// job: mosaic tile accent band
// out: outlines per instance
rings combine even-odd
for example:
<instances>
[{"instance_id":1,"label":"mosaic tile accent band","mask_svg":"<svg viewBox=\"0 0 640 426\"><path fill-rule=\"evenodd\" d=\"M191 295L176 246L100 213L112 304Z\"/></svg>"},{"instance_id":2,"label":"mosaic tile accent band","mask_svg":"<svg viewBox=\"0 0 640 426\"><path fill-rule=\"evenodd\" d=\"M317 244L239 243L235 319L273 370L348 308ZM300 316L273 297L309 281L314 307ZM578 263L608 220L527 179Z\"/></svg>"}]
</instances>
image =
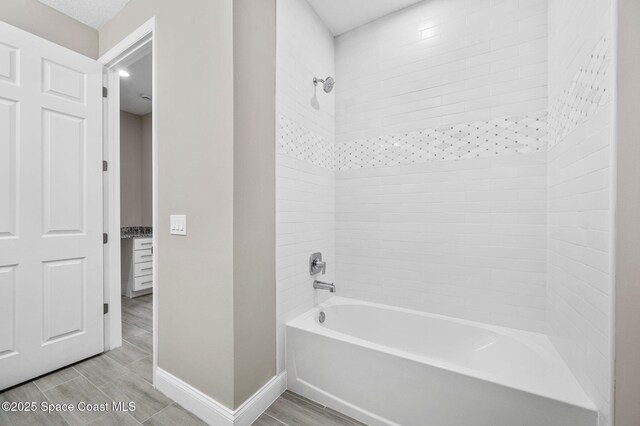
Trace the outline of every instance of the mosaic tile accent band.
<instances>
[{"instance_id":1,"label":"mosaic tile accent band","mask_svg":"<svg viewBox=\"0 0 640 426\"><path fill-rule=\"evenodd\" d=\"M337 168L341 170L406 165L431 161L446 161L488 157L502 155L525 154L543 150L546 148L548 127L546 110L532 114L506 117L484 121L478 121L399 134L376 137L364 140L348 141L337 145Z\"/></svg>"},{"instance_id":2,"label":"mosaic tile accent band","mask_svg":"<svg viewBox=\"0 0 640 426\"><path fill-rule=\"evenodd\" d=\"M279 130L278 145L279 153L304 161L311 163L317 166L332 170L335 169L335 148L334 144L317 134L306 129L283 116L279 116Z\"/></svg>"},{"instance_id":3,"label":"mosaic tile accent band","mask_svg":"<svg viewBox=\"0 0 640 426\"><path fill-rule=\"evenodd\" d=\"M610 101L609 87L610 63L609 42L608 38L602 38L597 44L589 57L589 61L576 72L569 87L562 91L550 109L549 116L549 148L555 146L580 124L593 115L599 106L606 104Z\"/></svg>"},{"instance_id":4,"label":"mosaic tile accent band","mask_svg":"<svg viewBox=\"0 0 640 426\"><path fill-rule=\"evenodd\" d=\"M478 121L443 127L344 142L334 146L318 135L305 129L281 115L280 119L279 152L324 168L343 170L406 165L431 161L446 161L528 153L544 151L547 145L548 127L546 110L530 114L505 117L484 121Z\"/></svg>"}]
</instances>

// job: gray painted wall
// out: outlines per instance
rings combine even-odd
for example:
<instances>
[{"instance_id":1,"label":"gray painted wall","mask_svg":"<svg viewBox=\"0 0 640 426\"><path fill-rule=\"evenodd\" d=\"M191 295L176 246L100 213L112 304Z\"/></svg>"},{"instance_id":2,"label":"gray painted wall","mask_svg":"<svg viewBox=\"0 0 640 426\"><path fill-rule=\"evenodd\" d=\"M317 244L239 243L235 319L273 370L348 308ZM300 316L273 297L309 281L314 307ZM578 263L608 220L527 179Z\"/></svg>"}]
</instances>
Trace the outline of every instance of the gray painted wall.
<instances>
[{"instance_id":1,"label":"gray painted wall","mask_svg":"<svg viewBox=\"0 0 640 426\"><path fill-rule=\"evenodd\" d=\"M234 394L235 408L247 399L276 374L275 228L275 135L276 7L275 0L233 0L234 42L234 355L235 365Z\"/></svg>"},{"instance_id":2,"label":"gray painted wall","mask_svg":"<svg viewBox=\"0 0 640 426\"><path fill-rule=\"evenodd\" d=\"M158 358L160 367L230 408L236 408L275 374L275 131L275 0L194 0L189 6L170 0L133 0L100 30L100 53L105 52L155 14L157 25L157 113L158 205L159 229L154 230L158 237ZM187 214L189 235L185 237L169 235L169 217L171 213ZM261 79L254 79L257 69Z\"/></svg>"},{"instance_id":3,"label":"gray painted wall","mask_svg":"<svg viewBox=\"0 0 640 426\"><path fill-rule=\"evenodd\" d=\"M98 31L63 14L35 0L0 0L0 20L75 51L94 59L98 58Z\"/></svg>"},{"instance_id":4,"label":"gray painted wall","mask_svg":"<svg viewBox=\"0 0 640 426\"><path fill-rule=\"evenodd\" d=\"M233 42L232 1L192 0L189 5L171 0L131 0L123 10L101 28L99 34L101 55L107 51L155 14L157 28L157 110L158 212L158 229L154 230L158 239L158 366L229 407L234 406L233 298ZM189 236L173 236L169 234L169 214L187 214Z\"/></svg>"},{"instance_id":5,"label":"gray painted wall","mask_svg":"<svg viewBox=\"0 0 640 426\"><path fill-rule=\"evenodd\" d=\"M120 150L121 226L125 227L132 226L152 226L152 178L151 165L152 161L151 138L151 113L141 117L121 110L120 119Z\"/></svg>"},{"instance_id":6,"label":"gray painted wall","mask_svg":"<svg viewBox=\"0 0 640 426\"><path fill-rule=\"evenodd\" d=\"M142 174L141 185L142 189L141 200L141 213L143 222L142 226L152 226L152 220L153 216L152 207L152 194L153 196L152 180L152 112L141 117L142 133L142 166Z\"/></svg>"},{"instance_id":7,"label":"gray painted wall","mask_svg":"<svg viewBox=\"0 0 640 426\"><path fill-rule=\"evenodd\" d=\"M616 119L617 135L617 170L615 254L615 388L614 410L616 426L636 426L640 424L640 405L638 401L640 393L640 320L640 230L638 224L640 220L640 123L637 116L640 109L640 29L640 3L636 0L619 0L618 5L617 115Z\"/></svg>"}]
</instances>

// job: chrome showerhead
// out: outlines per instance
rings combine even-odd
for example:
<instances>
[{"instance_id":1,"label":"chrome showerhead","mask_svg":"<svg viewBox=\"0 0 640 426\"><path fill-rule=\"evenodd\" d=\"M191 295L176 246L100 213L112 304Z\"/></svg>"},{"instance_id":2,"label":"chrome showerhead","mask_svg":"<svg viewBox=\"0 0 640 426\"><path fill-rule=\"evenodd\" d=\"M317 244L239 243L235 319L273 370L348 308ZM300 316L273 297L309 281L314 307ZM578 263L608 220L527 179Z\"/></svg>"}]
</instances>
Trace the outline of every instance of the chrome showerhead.
<instances>
[{"instance_id":1,"label":"chrome showerhead","mask_svg":"<svg viewBox=\"0 0 640 426\"><path fill-rule=\"evenodd\" d=\"M332 90L335 84L335 80L331 77L330 76L325 79L319 79L315 77L314 76L313 82L316 87L318 83L319 82L323 83L323 89L326 93L330 93Z\"/></svg>"},{"instance_id":2,"label":"chrome showerhead","mask_svg":"<svg viewBox=\"0 0 640 426\"><path fill-rule=\"evenodd\" d=\"M323 89L326 93L330 93L332 91L335 84L335 80L331 77L330 76L326 78L323 85Z\"/></svg>"}]
</instances>

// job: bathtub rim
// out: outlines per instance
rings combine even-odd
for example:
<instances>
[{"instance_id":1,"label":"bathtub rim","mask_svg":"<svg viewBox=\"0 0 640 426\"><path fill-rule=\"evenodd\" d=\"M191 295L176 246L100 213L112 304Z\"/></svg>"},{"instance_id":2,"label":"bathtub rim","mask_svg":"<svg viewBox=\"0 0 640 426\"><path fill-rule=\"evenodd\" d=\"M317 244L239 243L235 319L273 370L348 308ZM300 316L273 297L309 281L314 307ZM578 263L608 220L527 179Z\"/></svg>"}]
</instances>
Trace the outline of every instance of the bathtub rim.
<instances>
[{"instance_id":1,"label":"bathtub rim","mask_svg":"<svg viewBox=\"0 0 640 426\"><path fill-rule=\"evenodd\" d=\"M461 374L511 389L556 401L594 412L598 415L598 408L588 396L557 351L555 347L546 334L527 331L438 314L339 296L334 296L287 322L285 328L289 327L321 335L347 343L356 345L448 371L454 373ZM451 362L425 355L420 355L364 339L321 326L315 318L319 310L340 305L361 305L438 319L452 322L486 330L512 338L528 346L546 358L551 358L548 353L537 340L542 340L548 348L554 351L553 356L550 360L556 373L561 368L563 373L570 380L578 395L552 395L529 387L515 384L490 373L479 371Z\"/></svg>"}]
</instances>

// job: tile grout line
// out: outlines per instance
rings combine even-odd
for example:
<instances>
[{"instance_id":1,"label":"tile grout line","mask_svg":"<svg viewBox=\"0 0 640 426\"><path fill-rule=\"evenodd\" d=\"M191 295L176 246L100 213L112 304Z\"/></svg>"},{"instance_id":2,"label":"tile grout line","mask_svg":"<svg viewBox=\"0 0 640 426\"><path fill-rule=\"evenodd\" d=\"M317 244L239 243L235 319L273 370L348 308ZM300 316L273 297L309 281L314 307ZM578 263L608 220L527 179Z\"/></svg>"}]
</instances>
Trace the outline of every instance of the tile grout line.
<instances>
[{"instance_id":1,"label":"tile grout line","mask_svg":"<svg viewBox=\"0 0 640 426\"><path fill-rule=\"evenodd\" d=\"M145 356L130 362L128 364L124 364L108 354L110 351L104 352L101 354L106 356L117 363L121 366L128 369L128 367L127 366L131 364L152 355L144 351L138 347L132 344L130 345L134 346L137 349L141 350L145 355ZM129 342L126 343L130 344Z\"/></svg>"},{"instance_id":2,"label":"tile grout line","mask_svg":"<svg viewBox=\"0 0 640 426\"><path fill-rule=\"evenodd\" d=\"M32 381L32 382L40 392L47 402L52 403L53 403L50 399L45 393L45 392L40 389L35 382L36 381ZM62 414L58 413L59 416L66 425L70 426L70 424ZM74 379L72 379L65 382L65 383L69 382ZM56 387L52 388L53 389Z\"/></svg>"},{"instance_id":3,"label":"tile grout line","mask_svg":"<svg viewBox=\"0 0 640 426\"><path fill-rule=\"evenodd\" d=\"M135 421L139 424L143 424L144 421L146 421L171 405L175 403L175 401L171 400L171 403L164 407L160 410L142 421L138 421L135 417L128 413L125 413L128 415ZM99 387L94 384L95 387L112 402L117 402L109 396ZM124 373L107 382L102 385L103 386L112 382L118 379L127 375L128 374ZM152 384L141 378L140 378L145 384L151 386L152 389L155 389ZM124 366L116 360L117 363L126 368L126 366Z\"/></svg>"},{"instance_id":4,"label":"tile grout line","mask_svg":"<svg viewBox=\"0 0 640 426\"><path fill-rule=\"evenodd\" d=\"M273 416L265 412L263 414L273 419L279 423L286 426L290 426L288 424Z\"/></svg>"},{"instance_id":5,"label":"tile grout line","mask_svg":"<svg viewBox=\"0 0 640 426\"><path fill-rule=\"evenodd\" d=\"M151 419L157 415L164 411L173 405L177 403L176 402L172 400L172 402L168 405L157 412L153 414L145 420L145 422ZM142 423L144 423L143 421Z\"/></svg>"},{"instance_id":6,"label":"tile grout line","mask_svg":"<svg viewBox=\"0 0 640 426\"><path fill-rule=\"evenodd\" d=\"M73 368L78 372L80 376L84 378L109 400L115 402L112 398L107 395L98 385L91 381L91 379L83 374L81 371ZM121 377L126 375L128 373L123 373L100 385L103 386L120 378ZM110 357L107 358L114 361L120 366L126 369L126 366L114 359ZM106 352L104 352L97 356L106 356ZM138 421L135 418L133 419ZM74 380L75 378L70 380Z\"/></svg>"},{"instance_id":7,"label":"tile grout line","mask_svg":"<svg viewBox=\"0 0 640 426\"><path fill-rule=\"evenodd\" d=\"M92 421L92 423L97 421L105 417L110 413L112 413L113 412L110 411L106 412L101 416L96 419L97 420ZM128 415L132 420L138 424L142 424L134 417L128 413L123 413L124 415ZM87 424L88 425L91 423Z\"/></svg>"},{"instance_id":8,"label":"tile grout line","mask_svg":"<svg viewBox=\"0 0 640 426\"><path fill-rule=\"evenodd\" d=\"M116 402L115 400L108 395L98 386L92 383L89 379L85 377L89 382L90 383L111 402ZM119 378L124 376L126 374L123 374L103 384L103 386ZM128 415L136 422L139 424L143 424L142 423L138 421L135 417L128 413L125 413Z\"/></svg>"},{"instance_id":9,"label":"tile grout line","mask_svg":"<svg viewBox=\"0 0 640 426\"><path fill-rule=\"evenodd\" d=\"M323 410L324 410L328 407L324 405L312 400L308 399L304 399L304 397L300 396L297 394L293 392L289 391L288 394L290 395L298 401L299 401L306 404L315 405Z\"/></svg>"},{"instance_id":10,"label":"tile grout line","mask_svg":"<svg viewBox=\"0 0 640 426\"><path fill-rule=\"evenodd\" d=\"M122 340L124 341L131 345L140 350L146 354L148 356L153 354L146 351L146 350L139 346L134 343L131 342L125 339ZM132 361L135 362L137 361Z\"/></svg>"},{"instance_id":11,"label":"tile grout line","mask_svg":"<svg viewBox=\"0 0 640 426\"><path fill-rule=\"evenodd\" d=\"M38 379L32 381L39 391L44 394L44 393L48 391L56 388L61 385L69 382L73 380L78 377L74 377L58 384L50 389L44 390L39 387L36 382ZM82 376L82 374L71 365L71 366L64 368L70 368L74 370L77 374ZM50 373L44 376L45 377L55 373L54 371L54 373Z\"/></svg>"},{"instance_id":12,"label":"tile grout line","mask_svg":"<svg viewBox=\"0 0 640 426\"><path fill-rule=\"evenodd\" d=\"M124 341L145 353L145 357L139 359L132 362L128 364L124 364L110 356L107 355L108 352L103 352L104 355L107 356L121 366L131 372L133 372L127 367L135 362L139 361L151 355L134 344L130 342L123 338ZM142 424L147 421L160 412L164 410L175 403L175 401L170 399L171 402L160 410L142 421L138 421L136 418L129 414L137 423ZM154 389L153 384L148 382L146 379L140 377L142 382ZM123 374L103 384L103 386L117 379L126 375L124 372ZM96 386L101 393L105 395L109 399L112 401L114 400L106 394L100 387ZM147 332L146 330L143 332Z\"/></svg>"},{"instance_id":13,"label":"tile grout line","mask_svg":"<svg viewBox=\"0 0 640 426\"><path fill-rule=\"evenodd\" d=\"M167 397L171 402L166 406L161 409L155 413L151 415L143 421L138 423L144 424L143 423L149 420L153 417L158 414L162 411L166 409L177 402ZM147 380L143 380L144 382L148 384L149 383L145 381ZM152 388L154 387L151 384Z\"/></svg>"},{"instance_id":14,"label":"tile grout line","mask_svg":"<svg viewBox=\"0 0 640 426\"><path fill-rule=\"evenodd\" d=\"M332 415L344 420L349 424L355 426L363 424L357 420L341 412L306 398L300 395L290 391L285 391L293 400L289 402L297 405L302 408L311 409L306 407L307 405L314 408L319 410L325 415ZM279 420L272 415L268 414L269 415L277 420ZM279 399L283 397L281 396Z\"/></svg>"}]
</instances>

